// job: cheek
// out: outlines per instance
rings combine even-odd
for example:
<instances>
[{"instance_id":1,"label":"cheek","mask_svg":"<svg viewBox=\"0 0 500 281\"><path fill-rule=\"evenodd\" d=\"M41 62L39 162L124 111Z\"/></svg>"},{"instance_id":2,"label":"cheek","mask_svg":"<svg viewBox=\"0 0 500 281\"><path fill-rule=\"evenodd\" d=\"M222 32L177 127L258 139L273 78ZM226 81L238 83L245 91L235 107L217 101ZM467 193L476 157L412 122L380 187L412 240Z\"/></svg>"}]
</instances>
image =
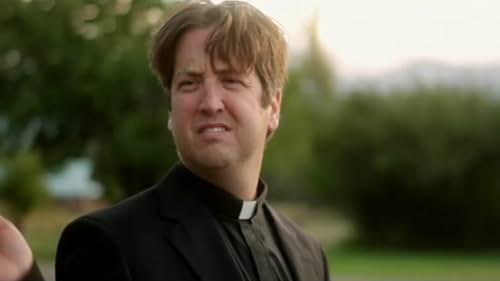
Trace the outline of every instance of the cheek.
<instances>
[{"instance_id":1,"label":"cheek","mask_svg":"<svg viewBox=\"0 0 500 281\"><path fill-rule=\"evenodd\" d=\"M261 104L256 102L247 102L245 103L241 103L236 106L227 105L228 110L237 123L246 129L240 132L246 134L258 135L266 133L270 125L270 118L268 110L262 108Z\"/></svg>"},{"instance_id":2,"label":"cheek","mask_svg":"<svg viewBox=\"0 0 500 281\"><path fill-rule=\"evenodd\" d=\"M240 97L230 97L226 99L225 103L225 107L228 112L236 119L241 120L247 120L245 119L255 120L261 109L260 105L254 98L248 97L238 96ZM245 94L250 95L247 93L243 93Z\"/></svg>"},{"instance_id":3,"label":"cheek","mask_svg":"<svg viewBox=\"0 0 500 281\"><path fill-rule=\"evenodd\" d=\"M171 118L173 123L176 124L184 124L189 121L194 114L195 110L194 102L190 99L186 98L175 98L177 99L172 99L171 112Z\"/></svg>"}]
</instances>

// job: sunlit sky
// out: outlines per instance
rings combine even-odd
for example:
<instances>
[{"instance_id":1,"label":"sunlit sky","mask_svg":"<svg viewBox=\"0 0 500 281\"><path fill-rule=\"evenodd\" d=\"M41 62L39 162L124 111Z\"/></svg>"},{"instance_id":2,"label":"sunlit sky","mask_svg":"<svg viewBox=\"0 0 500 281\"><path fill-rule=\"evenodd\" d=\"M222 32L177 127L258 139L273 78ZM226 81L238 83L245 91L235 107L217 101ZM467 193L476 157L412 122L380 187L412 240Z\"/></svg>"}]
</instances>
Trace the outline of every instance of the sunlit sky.
<instances>
[{"instance_id":1,"label":"sunlit sky","mask_svg":"<svg viewBox=\"0 0 500 281\"><path fill-rule=\"evenodd\" d=\"M316 10L319 17L319 33L325 48L335 63L339 74L352 75L375 74L396 68L401 65L418 60L432 60L453 64L487 64L500 62L500 0L324 0L248 0L253 4L280 23L289 37L289 42L293 50L298 51L306 45L304 30Z\"/></svg>"}]
</instances>

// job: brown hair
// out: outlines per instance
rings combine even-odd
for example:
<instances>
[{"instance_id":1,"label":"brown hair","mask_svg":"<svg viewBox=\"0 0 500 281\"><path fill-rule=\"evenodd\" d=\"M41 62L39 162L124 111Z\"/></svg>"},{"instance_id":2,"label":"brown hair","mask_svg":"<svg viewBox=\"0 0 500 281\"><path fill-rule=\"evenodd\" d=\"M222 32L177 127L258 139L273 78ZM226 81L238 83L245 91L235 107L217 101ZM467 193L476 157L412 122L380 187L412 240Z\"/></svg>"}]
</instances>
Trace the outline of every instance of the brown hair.
<instances>
[{"instance_id":1,"label":"brown hair","mask_svg":"<svg viewBox=\"0 0 500 281\"><path fill-rule=\"evenodd\" d=\"M170 90L175 64L176 49L178 41L186 32L195 28L213 28L207 41L206 50L213 66L215 57L228 64L232 69L242 73L255 70L262 84L264 92L262 101L264 106L270 103L270 95L276 90L283 88L286 80L287 54L287 44L283 33L279 26L270 18L248 3L236 1L226 1L219 4L214 4L209 1L186 2L175 10L154 36L151 57L152 66L168 95Z\"/></svg>"}]
</instances>

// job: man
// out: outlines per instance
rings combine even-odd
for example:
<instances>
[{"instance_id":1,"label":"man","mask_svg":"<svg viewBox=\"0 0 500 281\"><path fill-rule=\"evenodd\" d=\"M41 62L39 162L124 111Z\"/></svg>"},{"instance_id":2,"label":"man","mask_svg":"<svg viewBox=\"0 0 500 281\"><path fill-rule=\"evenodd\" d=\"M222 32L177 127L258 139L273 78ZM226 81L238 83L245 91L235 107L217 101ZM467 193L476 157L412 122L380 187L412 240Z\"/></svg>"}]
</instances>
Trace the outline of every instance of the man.
<instances>
[{"instance_id":1,"label":"man","mask_svg":"<svg viewBox=\"0 0 500 281\"><path fill-rule=\"evenodd\" d=\"M217 5L207 2L187 3L173 14L155 35L152 54L152 64L168 94L170 110L169 127L175 141L180 161L157 185L110 208L86 215L71 223L64 231L59 242L56 263L56 277L57 281L94 280L186 281L191 280L215 281L286 280L306 281L329 280L328 265L320 245L305 234L292 222L278 213L265 201L267 186L259 177L266 144L278 126L282 94L286 75L287 46L282 32L273 21L249 4L229 1Z\"/></svg>"},{"instance_id":2,"label":"man","mask_svg":"<svg viewBox=\"0 0 500 281\"><path fill-rule=\"evenodd\" d=\"M232 280L292 280L311 281L328 279L328 266L319 244L301 232L292 222L275 212L265 200L267 187L259 178L266 143L278 127L282 92L286 74L287 47L283 34L274 22L251 5L241 2L224 2L218 5L207 2L191 2L176 11L159 30L154 39L152 54L152 65L168 94L170 110L169 124L177 149L180 161L159 184L113 207L79 218L65 229L60 240L56 262L56 277L57 281L82 280L177 280L200 280L209 281Z\"/></svg>"}]
</instances>

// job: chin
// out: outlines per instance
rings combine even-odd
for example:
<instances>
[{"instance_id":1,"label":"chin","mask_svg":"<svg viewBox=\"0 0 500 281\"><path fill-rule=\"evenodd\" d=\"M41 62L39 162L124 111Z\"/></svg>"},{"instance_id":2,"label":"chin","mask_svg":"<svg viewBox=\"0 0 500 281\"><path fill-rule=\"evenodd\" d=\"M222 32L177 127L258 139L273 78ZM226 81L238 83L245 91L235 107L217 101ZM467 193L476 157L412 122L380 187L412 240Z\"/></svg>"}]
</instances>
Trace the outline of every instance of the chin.
<instances>
[{"instance_id":1,"label":"chin","mask_svg":"<svg viewBox=\"0 0 500 281\"><path fill-rule=\"evenodd\" d=\"M223 155L214 155L216 156L212 156L200 158L196 161L199 167L204 167L208 169L211 169L224 168L230 165L230 160L224 157L220 157Z\"/></svg>"},{"instance_id":2,"label":"chin","mask_svg":"<svg viewBox=\"0 0 500 281\"><path fill-rule=\"evenodd\" d=\"M232 162L230 158L226 157L221 153L201 153L197 155L190 155L186 157L181 157L182 162L186 164L186 166L191 167L197 169L206 170L221 169L229 166Z\"/></svg>"}]
</instances>

